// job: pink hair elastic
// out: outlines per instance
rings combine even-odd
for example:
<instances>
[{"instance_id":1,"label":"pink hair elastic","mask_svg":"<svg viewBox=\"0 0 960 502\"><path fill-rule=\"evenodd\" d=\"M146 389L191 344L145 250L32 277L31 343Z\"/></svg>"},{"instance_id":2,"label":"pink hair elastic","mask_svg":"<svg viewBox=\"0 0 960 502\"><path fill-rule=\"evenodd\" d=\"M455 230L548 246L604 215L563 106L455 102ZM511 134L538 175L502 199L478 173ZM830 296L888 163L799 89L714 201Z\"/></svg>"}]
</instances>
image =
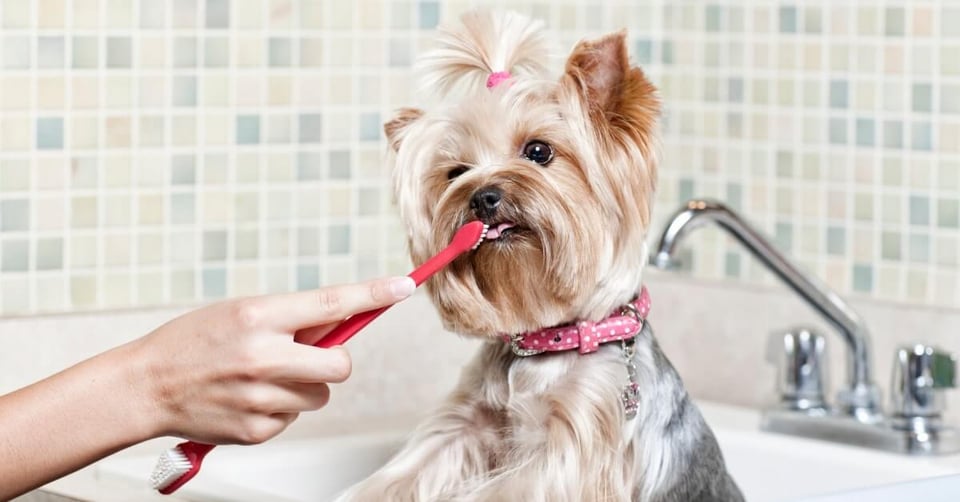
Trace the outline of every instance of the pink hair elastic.
<instances>
[{"instance_id":1,"label":"pink hair elastic","mask_svg":"<svg viewBox=\"0 0 960 502\"><path fill-rule=\"evenodd\" d=\"M492 89L501 83L510 79L512 75L506 71L498 71L490 74L486 82L486 86L488 89Z\"/></svg>"}]
</instances>

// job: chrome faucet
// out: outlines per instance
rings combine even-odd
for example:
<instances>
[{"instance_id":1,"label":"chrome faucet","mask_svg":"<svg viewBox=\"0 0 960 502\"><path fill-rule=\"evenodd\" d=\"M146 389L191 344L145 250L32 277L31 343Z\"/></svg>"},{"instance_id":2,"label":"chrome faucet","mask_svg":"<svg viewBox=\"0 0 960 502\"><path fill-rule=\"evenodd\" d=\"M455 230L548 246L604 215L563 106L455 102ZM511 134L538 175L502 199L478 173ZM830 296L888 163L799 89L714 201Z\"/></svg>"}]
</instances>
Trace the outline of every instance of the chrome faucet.
<instances>
[{"instance_id":1,"label":"chrome faucet","mask_svg":"<svg viewBox=\"0 0 960 502\"><path fill-rule=\"evenodd\" d=\"M837 400L842 411L864 422L873 422L879 418L880 396L877 386L871 381L869 345L869 334L864 323L857 313L836 294L811 276L801 271L789 261L765 238L725 205L719 202L706 199L695 199L690 201L673 216L662 235L653 258L653 264L659 268L667 268L672 262L672 256L680 239L694 229L708 223L714 223L730 233L770 270L781 279L840 332L848 347L848 385L838 393Z\"/></svg>"},{"instance_id":2,"label":"chrome faucet","mask_svg":"<svg viewBox=\"0 0 960 502\"><path fill-rule=\"evenodd\" d=\"M801 271L752 226L721 202L705 199L692 199L673 215L661 236L651 263L659 268L668 268L675 262L673 258L680 240L692 230L712 223L727 231L749 250L754 256L798 294L839 332L847 348L847 379L845 387L837 392L835 407L828 406L823 396L825 381L824 339L809 329L797 329L771 340L770 354L779 365L779 404L764 413L763 427L767 430L841 442L905 453L943 453L960 451L960 434L954 428L943 425L940 419L944 407L940 389L953 387L956 362L953 357L931 347L919 345L902 348L898 351L893 390L893 411L889 419L883 415L879 387L871 380L870 335L863 320L842 298L812 276Z\"/></svg>"}]
</instances>

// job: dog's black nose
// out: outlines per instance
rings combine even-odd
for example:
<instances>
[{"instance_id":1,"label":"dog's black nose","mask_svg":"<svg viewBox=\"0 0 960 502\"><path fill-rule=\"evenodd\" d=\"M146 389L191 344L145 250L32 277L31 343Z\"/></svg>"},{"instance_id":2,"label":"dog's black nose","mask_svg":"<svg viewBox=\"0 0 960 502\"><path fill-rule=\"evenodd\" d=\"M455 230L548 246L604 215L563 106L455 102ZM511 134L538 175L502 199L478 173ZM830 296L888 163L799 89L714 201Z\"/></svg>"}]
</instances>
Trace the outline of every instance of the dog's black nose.
<instances>
[{"instance_id":1,"label":"dog's black nose","mask_svg":"<svg viewBox=\"0 0 960 502\"><path fill-rule=\"evenodd\" d=\"M480 189L475 192L471 198L470 203L470 208L481 218L488 218L494 216L502 200L503 193L499 188L488 186Z\"/></svg>"}]
</instances>

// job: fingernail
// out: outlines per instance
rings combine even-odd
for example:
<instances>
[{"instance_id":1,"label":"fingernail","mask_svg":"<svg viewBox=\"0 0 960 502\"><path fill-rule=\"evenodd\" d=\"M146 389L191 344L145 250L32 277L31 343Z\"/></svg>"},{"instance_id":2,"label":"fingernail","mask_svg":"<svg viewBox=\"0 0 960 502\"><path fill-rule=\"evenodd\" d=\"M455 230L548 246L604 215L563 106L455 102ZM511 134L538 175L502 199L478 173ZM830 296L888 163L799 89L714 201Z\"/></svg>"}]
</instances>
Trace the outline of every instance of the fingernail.
<instances>
[{"instance_id":1,"label":"fingernail","mask_svg":"<svg viewBox=\"0 0 960 502\"><path fill-rule=\"evenodd\" d=\"M411 295L414 291L416 287L415 283L413 279L405 276L392 279L389 285L391 294L397 299L403 299Z\"/></svg>"}]
</instances>

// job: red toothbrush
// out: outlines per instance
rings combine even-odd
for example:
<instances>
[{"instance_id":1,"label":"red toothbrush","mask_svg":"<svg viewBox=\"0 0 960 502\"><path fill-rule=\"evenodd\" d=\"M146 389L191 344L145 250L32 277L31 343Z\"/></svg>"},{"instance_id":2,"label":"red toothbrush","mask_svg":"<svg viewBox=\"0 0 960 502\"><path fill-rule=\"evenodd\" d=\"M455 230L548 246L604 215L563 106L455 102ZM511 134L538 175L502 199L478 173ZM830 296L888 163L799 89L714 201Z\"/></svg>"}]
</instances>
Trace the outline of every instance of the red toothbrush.
<instances>
[{"instance_id":1,"label":"red toothbrush","mask_svg":"<svg viewBox=\"0 0 960 502\"><path fill-rule=\"evenodd\" d=\"M213 449L215 445L186 441L164 452L159 459L150 479L151 484L159 493L167 495L173 493L196 475L199 471L204 457ZM448 246L422 264L409 274L418 286L462 254L478 247L485 237L488 227L477 219L462 226L454 236ZM388 306L352 315L315 344L316 347L329 348L343 344L389 308Z\"/></svg>"}]
</instances>

